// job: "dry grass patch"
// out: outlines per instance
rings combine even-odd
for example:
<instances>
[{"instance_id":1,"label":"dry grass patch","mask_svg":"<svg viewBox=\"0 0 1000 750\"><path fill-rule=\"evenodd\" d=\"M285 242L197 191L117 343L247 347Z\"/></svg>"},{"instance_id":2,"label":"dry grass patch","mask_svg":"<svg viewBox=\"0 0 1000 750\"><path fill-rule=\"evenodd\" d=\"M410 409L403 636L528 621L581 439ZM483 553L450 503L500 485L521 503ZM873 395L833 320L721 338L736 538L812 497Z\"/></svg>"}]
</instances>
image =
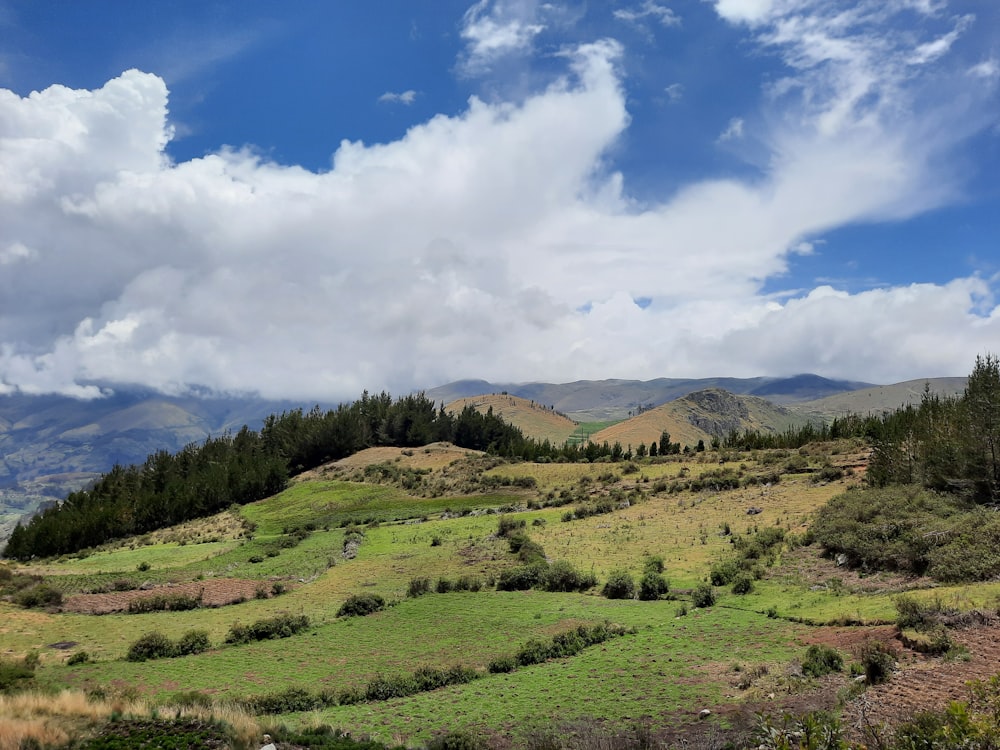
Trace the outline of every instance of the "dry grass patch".
<instances>
[{"instance_id":1,"label":"dry grass patch","mask_svg":"<svg viewBox=\"0 0 1000 750\"><path fill-rule=\"evenodd\" d=\"M454 414L461 412L466 406L471 406L484 415L490 409L498 417L520 429L526 436L539 441L548 440L555 445L563 445L577 429L577 423L565 416L545 406L526 399L506 394L488 394L459 399L447 405L445 410Z\"/></svg>"}]
</instances>

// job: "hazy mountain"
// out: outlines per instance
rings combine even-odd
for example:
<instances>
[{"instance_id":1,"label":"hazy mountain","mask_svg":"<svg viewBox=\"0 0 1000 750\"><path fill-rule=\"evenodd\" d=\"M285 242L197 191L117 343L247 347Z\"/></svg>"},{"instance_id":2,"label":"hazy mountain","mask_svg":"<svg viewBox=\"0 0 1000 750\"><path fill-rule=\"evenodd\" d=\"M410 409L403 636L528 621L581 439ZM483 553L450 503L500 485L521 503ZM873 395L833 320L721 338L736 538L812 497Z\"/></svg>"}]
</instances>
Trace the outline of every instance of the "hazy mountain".
<instances>
[{"instance_id":1,"label":"hazy mountain","mask_svg":"<svg viewBox=\"0 0 1000 750\"><path fill-rule=\"evenodd\" d=\"M848 392L839 393L815 400L803 401L790 405L794 411L804 414L829 419L851 413L864 415L869 413L878 414L894 410L906 405L919 403L926 386L932 392L942 396L957 396L963 394L967 381L967 377L944 377L940 378L918 379L890 385L868 387Z\"/></svg>"},{"instance_id":2,"label":"hazy mountain","mask_svg":"<svg viewBox=\"0 0 1000 750\"><path fill-rule=\"evenodd\" d=\"M790 403L816 399L851 390L870 387L868 383L832 380L815 375L804 374L788 377L674 379L666 378L644 381L614 379L595 381L579 381L563 384L537 383L507 384L476 380L458 381L425 391L428 397L437 402L450 403L458 399L493 393L506 393L552 407L578 421L596 421L624 419L637 412L658 406L696 391L717 388L739 395L758 395L776 403Z\"/></svg>"}]
</instances>

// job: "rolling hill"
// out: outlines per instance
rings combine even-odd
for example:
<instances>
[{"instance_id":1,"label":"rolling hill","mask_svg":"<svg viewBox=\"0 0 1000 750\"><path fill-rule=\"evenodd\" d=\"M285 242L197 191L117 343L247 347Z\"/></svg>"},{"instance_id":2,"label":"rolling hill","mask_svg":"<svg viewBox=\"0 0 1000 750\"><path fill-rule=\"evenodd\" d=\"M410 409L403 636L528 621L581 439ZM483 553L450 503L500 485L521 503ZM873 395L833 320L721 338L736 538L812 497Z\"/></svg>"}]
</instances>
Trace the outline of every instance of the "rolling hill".
<instances>
[{"instance_id":1,"label":"rolling hill","mask_svg":"<svg viewBox=\"0 0 1000 750\"><path fill-rule=\"evenodd\" d=\"M714 388L695 392L657 407L630 419L590 435L591 441L638 445L658 441L663 430L670 433L671 441L694 447L700 439L708 443L715 436L722 437L733 430L742 431L747 429L765 432L781 432L790 427L804 426L810 419L757 396L734 395L725 390Z\"/></svg>"},{"instance_id":2,"label":"rolling hill","mask_svg":"<svg viewBox=\"0 0 1000 750\"><path fill-rule=\"evenodd\" d=\"M831 395L818 399L800 402L790 406L792 410L803 415L830 419L847 414L879 414L897 409L906 405L919 403L926 386L933 393L947 397L961 395L966 387L967 377L942 377L912 380L890 385L876 386Z\"/></svg>"},{"instance_id":3,"label":"rolling hill","mask_svg":"<svg viewBox=\"0 0 1000 750\"><path fill-rule=\"evenodd\" d=\"M850 381L832 380L815 375L805 374L787 377L673 379L663 378L647 381L613 379L594 381L585 380L562 384L541 383L497 384L482 380L468 380L458 381L427 390L426 395L434 401L445 403L486 393L507 393L551 407L577 421L610 421L628 418L633 412L657 406L699 390L719 388L734 394L761 396L772 402L785 404L816 399L847 391L871 387L869 383Z\"/></svg>"},{"instance_id":4,"label":"rolling hill","mask_svg":"<svg viewBox=\"0 0 1000 750\"><path fill-rule=\"evenodd\" d=\"M561 445L577 430L577 423L567 417L531 400L503 393L492 393L461 398L446 405L446 410L452 413L460 412L467 406L471 405L483 414L492 409L494 414L520 429L524 434L537 440L548 440L554 444Z\"/></svg>"}]
</instances>

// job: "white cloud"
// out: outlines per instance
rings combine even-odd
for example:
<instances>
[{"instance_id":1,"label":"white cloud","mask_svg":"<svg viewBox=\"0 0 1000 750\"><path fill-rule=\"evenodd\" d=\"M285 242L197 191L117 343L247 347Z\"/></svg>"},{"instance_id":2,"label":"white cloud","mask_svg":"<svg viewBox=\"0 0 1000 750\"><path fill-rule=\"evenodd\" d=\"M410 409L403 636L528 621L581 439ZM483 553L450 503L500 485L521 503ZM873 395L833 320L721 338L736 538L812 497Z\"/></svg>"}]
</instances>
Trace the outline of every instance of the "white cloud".
<instances>
[{"instance_id":1,"label":"white cloud","mask_svg":"<svg viewBox=\"0 0 1000 750\"><path fill-rule=\"evenodd\" d=\"M648 20L654 20L667 27L680 25L681 19L672 9L653 0L645 0L642 4L634 8L624 8L613 11L614 18L623 21L637 24L641 24Z\"/></svg>"},{"instance_id":2,"label":"white cloud","mask_svg":"<svg viewBox=\"0 0 1000 750\"><path fill-rule=\"evenodd\" d=\"M673 83L665 87L665 92L669 98L669 102L673 103L679 101L683 97L684 91L683 85L679 83Z\"/></svg>"},{"instance_id":3,"label":"white cloud","mask_svg":"<svg viewBox=\"0 0 1000 750\"><path fill-rule=\"evenodd\" d=\"M969 68L968 73L971 76L986 79L997 79L1000 75L1000 62L995 58L989 58Z\"/></svg>"},{"instance_id":4,"label":"white cloud","mask_svg":"<svg viewBox=\"0 0 1000 750\"><path fill-rule=\"evenodd\" d=\"M722 143L733 140L739 140L743 138L744 134L744 127L745 123L743 118L732 118L729 122L726 128L719 136L717 141Z\"/></svg>"},{"instance_id":5,"label":"white cloud","mask_svg":"<svg viewBox=\"0 0 1000 750\"><path fill-rule=\"evenodd\" d=\"M949 108L940 108L919 76L940 68L905 64L915 45L884 41L860 15L848 27L824 15L786 17L773 10L756 22L755 39L787 60L789 84L753 127L769 157L755 180L719 179L689 183L670 197L638 207L607 160L629 124L617 43L598 41L568 54L566 75L518 103L471 101L457 116L438 115L386 145L342 141L325 173L274 164L251 151L224 151L177 164L167 159L167 89L158 77L130 70L94 92L55 87L23 98L0 91L0 254L9 259L0 275L0 389L96 395L93 383L139 383L178 392L191 385L313 400L353 397L365 388L403 391L468 376L508 381L805 372L886 382L925 375L964 373L975 354L995 347L1000 331L992 280L971 277L944 284L881 288L854 295L826 287L778 296L761 293L764 281L783 275L792 256L810 252L816 237L845 224L908 216L956 197L955 178L937 168L965 137L987 125L975 96L949 97L982 84L961 72L948 79Z\"/></svg>"},{"instance_id":6,"label":"white cloud","mask_svg":"<svg viewBox=\"0 0 1000 750\"><path fill-rule=\"evenodd\" d=\"M467 73L476 74L487 71L500 59L513 53L524 52L531 48L534 38L546 28L540 20L541 9L534 0L481 0L466 10L460 34L466 44L463 66Z\"/></svg>"},{"instance_id":7,"label":"white cloud","mask_svg":"<svg viewBox=\"0 0 1000 750\"><path fill-rule=\"evenodd\" d=\"M401 92L385 92L377 99L381 103L399 103L405 105L410 105L416 100L417 92L413 90L408 90Z\"/></svg>"}]
</instances>

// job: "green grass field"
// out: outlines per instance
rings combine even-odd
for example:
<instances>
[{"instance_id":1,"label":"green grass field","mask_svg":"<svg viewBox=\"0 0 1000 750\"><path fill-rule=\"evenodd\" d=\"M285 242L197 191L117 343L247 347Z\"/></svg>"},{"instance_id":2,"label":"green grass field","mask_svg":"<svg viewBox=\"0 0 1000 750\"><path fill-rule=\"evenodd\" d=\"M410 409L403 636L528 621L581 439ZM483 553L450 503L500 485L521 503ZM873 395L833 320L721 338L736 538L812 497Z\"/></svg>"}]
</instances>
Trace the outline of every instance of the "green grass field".
<instances>
[{"instance_id":1,"label":"green grass field","mask_svg":"<svg viewBox=\"0 0 1000 750\"><path fill-rule=\"evenodd\" d=\"M484 672L491 659L512 654L532 638L547 638L582 624L617 623L637 632L589 648L578 655L410 697L279 717L290 724L326 723L389 740L417 743L444 728L470 728L488 735L515 737L532 725L592 718L609 727L684 725L702 708L738 710L748 693L735 686L734 669L763 665L774 675L784 675L824 624L892 622L898 589L833 581L843 574L809 548L795 554L818 571L808 575L780 562L744 596L719 587L716 607L693 609L688 592L706 579L712 563L732 553L731 536L773 526L800 535L818 507L859 480L854 476L819 484L807 473L784 473L779 482L720 491L668 492L666 482L727 469L749 476L774 469L775 458L747 453L724 464L704 453L686 460L638 463L638 470L625 474L623 464L501 464L487 473L512 479L533 477L537 486L529 493L417 498L394 486L322 479L298 482L281 494L195 527L150 535L115 547L23 567L68 593L90 591L126 579L136 586L213 579L245 579L287 586L288 594L226 606L179 612L91 615L25 609L0 601L0 637L6 658L39 653L38 684L50 688L70 687L163 700L195 690L219 700L232 700L294 688L337 691L364 685L377 676L408 674L419 668L464 665ZM545 502L565 490L590 500L629 497L628 506L578 520L563 520L574 504L515 512L550 561L563 560L597 576L599 586L584 593L500 592L490 586L501 572L518 564L505 539L497 537L498 508ZM638 578L648 555L661 556L673 598L650 602L604 599L599 588L612 570L626 569ZM191 629L206 629L213 648L200 655L133 663L123 660L130 643L153 630L175 639ZM282 613L309 616L310 629L290 638L237 646L223 644L230 627ZM932 588L912 595L938 598L961 610L996 605L1000 583ZM410 580L473 576L484 584L483 591L406 597ZM366 618L337 618L337 609L351 594L380 594L390 606ZM83 649L93 661L69 667L66 658Z\"/></svg>"}]
</instances>

